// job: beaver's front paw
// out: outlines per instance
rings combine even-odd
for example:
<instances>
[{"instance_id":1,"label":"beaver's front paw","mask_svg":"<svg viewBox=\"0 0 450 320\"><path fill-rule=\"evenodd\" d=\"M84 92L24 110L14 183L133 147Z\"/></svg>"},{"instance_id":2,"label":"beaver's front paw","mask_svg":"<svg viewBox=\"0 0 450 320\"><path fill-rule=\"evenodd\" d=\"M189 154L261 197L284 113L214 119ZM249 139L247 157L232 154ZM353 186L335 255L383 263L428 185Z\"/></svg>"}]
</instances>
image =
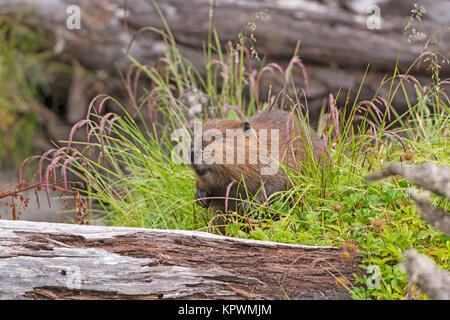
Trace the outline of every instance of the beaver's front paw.
<instances>
[{"instance_id":1,"label":"beaver's front paw","mask_svg":"<svg viewBox=\"0 0 450 320\"><path fill-rule=\"evenodd\" d=\"M195 196L196 201L200 206L204 208L208 208L210 204L211 200L212 199L206 199L210 196L208 192L204 190L198 189L197 190Z\"/></svg>"}]
</instances>

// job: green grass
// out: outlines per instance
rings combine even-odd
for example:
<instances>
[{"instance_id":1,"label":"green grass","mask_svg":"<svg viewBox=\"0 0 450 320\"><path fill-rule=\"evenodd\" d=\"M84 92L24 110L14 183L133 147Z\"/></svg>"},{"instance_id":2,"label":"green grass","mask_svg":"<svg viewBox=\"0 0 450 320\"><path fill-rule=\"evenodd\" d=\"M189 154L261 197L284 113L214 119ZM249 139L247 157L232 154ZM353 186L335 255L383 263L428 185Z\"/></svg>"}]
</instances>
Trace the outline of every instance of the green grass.
<instances>
[{"instance_id":1,"label":"green grass","mask_svg":"<svg viewBox=\"0 0 450 320\"><path fill-rule=\"evenodd\" d=\"M27 157L36 152L35 142L40 139L44 140L47 135L44 128L40 127L44 119L39 117L43 107L52 109L56 106L45 104L54 103L45 100L54 100L56 96L54 90L54 83L57 76L63 73L73 73L67 61L67 57L57 56L43 29L28 26L22 23L23 15L18 14L13 17L5 15L0 15L0 143L0 167L16 167Z\"/></svg>"},{"instance_id":2,"label":"green grass","mask_svg":"<svg viewBox=\"0 0 450 320\"><path fill-rule=\"evenodd\" d=\"M408 293L408 279L399 269L398 264L405 249L413 247L426 254L444 269L449 270L450 239L420 219L415 213L415 206L406 191L411 185L403 179L393 178L371 184L364 181L366 176L391 161L404 161L414 165L428 161L449 165L449 105L440 92L441 83L436 81L421 94L417 86L418 103L411 105L405 115L395 115L391 102L395 94L404 94L403 83L385 82L391 89L387 104L395 120L391 125L386 124L387 113L370 123L366 119L357 128L353 125L358 108L366 107L362 115L376 115L376 96L368 104L350 100L347 114L335 108L332 97L330 108L337 116L330 126L323 129L328 142L329 164L322 167L310 163L306 175L289 172L295 187L285 193L272 195L275 201L268 210L264 204L255 204L260 208L242 220L232 213L224 229L216 227L213 212L203 210L194 203L195 175L187 165L177 164L169 155L175 144L169 139L171 131L181 126L183 109L176 97L186 88L195 87L203 91L221 106L236 106L227 111L221 107L218 113L225 118L237 118L239 111L249 116L267 108L278 98L276 94L270 93L268 101L261 101L256 94L261 74L265 72L279 72L276 64L262 66L253 72L247 62L252 50L237 46L222 48L212 24L208 43L205 47L206 76L202 76L179 52L165 20L166 28L163 38L166 44L166 54L160 67L145 66L130 56L134 74L149 79L152 85L139 96L131 94L132 83L125 80L135 109L130 115L123 106L124 117L118 118L113 115L91 115L90 120L81 122L75 128L88 127L92 134L89 142L71 142L81 148L86 147L84 154L72 149L57 155L62 158L52 162L54 167L69 168L83 180L88 188L85 193L93 205L92 211L107 214L107 224L118 226L200 230L218 233L224 231L229 236L282 242L343 247L349 243L355 242L362 257L361 269L380 270L380 287L366 288L370 274L349 279L357 285L350 290L355 299L404 299ZM137 123L148 104L148 99L164 119L165 127L148 122L143 130ZM287 71L279 73L285 80L286 88L292 87L292 78L301 74L302 63L296 58L297 50ZM296 95L282 97L292 108L301 106ZM449 210L449 201L434 197L435 204ZM112 97L98 97L96 107L101 102ZM404 155L412 155L414 159L407 162ZM421 292L415 298L428 299ZM141 32L155 32L150 28ZM88 154L87 149L96 151Z\"/></svg>"},{"instance_id":3,"label":"green grass","mask_svg":"<svg viewBox=\"0 0 450 320\"><path fill-rule=\"evenodd\" d=\"M43 78L50 73L46 68L48 65L46 61L51 54L43 45L43 35L41 31L31 29L21 24L19 16L13 19L0 15L0 120L0 165L18 165L24 158L32 153L33 149L32 143L37 123L37 111L34 107L38 94L38 84L43 82ZM18 144L22 147L17 148Z\"/></svg>"}]
</instances>

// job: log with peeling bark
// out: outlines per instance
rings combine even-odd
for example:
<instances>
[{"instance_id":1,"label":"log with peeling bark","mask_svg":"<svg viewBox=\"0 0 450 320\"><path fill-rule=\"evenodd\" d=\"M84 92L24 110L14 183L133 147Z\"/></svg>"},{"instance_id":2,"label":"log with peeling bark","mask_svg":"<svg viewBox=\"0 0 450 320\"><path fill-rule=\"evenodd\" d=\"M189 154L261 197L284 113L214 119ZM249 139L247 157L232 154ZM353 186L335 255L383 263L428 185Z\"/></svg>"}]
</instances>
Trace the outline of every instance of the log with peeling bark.
<instances>
[{"instance_id":1,"label":"log with peeling bark","mask_svg":"<svg viewBox=\"0 0 450 320\"><path fill-rule=\"evenodd\" d=\"M402 53L398 62L399 72L405 72L411 64L424 50L427 38L416 34L410 43L402 44L404 29L416 0L329 0L325 1L305 0L292 1L270 0L217 0L214 12L214 25L223 44L237 41L237 35L250 21L255 23L256 48L260 55L286 66L292 56L297 41L301 41L300 56L306 66L310 86L309 107L317 113L322 104L326 104L329 93L346 92L350 87L355 95L363 77L366 66L371 64L371 71L365 79L365 85L359 96L361 100L372 99L375 92L387 100L389 84L378 90L382 77L393 74L398 54L402 47ZM134 34L142 28L150 26L163 29L163 23L151 0L107 0L101 1L79 0L56 0L52 1L30 0L5 0L0 2L0 12L11 16L20 11L36 12L36 15L26 15L23 22L44 28L49 36L54 39L56 50L67 52L89 70L107 71L106 81L109 85L116 83L122 86L117 73L117 65L123 72L131 64L123 52L128 46ZM207 39L209 13L211 0L157 0L182 54L201 70L204 62L202 46ZM450 56L450 33L445 31L450 24L450 3L446 0L423 0L418 2L428 10L420 24L412 26L428 37L432 37L442 56ZM131 47L130 54L142 63L152 65L164 52L165 48L160 35L155 32L147 31L139 35ZM79 5L81 9L81 29L68 30L66 23L69 16L67 8L71 5ZM262 95L266 94L269 83L280 89L282 79L277 75L267 73L261 84ZM410 72L424 84L431 77L427 73L428 63L421 63ZM368 28L368 24L371 14L376 14L378 9L381 17L379 29ZM415 90L412 83L405 83L406 90L410 102L414 102ZM406 105L403 94L397 94L393 102L394 107L399 108ZM441 79L449 78L450 74L450 65L443 63L441 70ZM297 87L305 87L304 77L299 77ZM67 112L69 117L77 112ZM430 45L425 51L434 50ZM344 101L346 94L339 94Z\"/></svg>"},{"instance_id":2,"label":"log with peeling bark","mask_svg":"<svg viewBox=\"0 0 450 320\"><path fill-rule=\"evenodd\" d=\"M346 289L336 286L336 277L344 276L349 280L353 279L352 273L359 273L356 260L350 263L341 262L338 257L338 251L336 247L298 245L230 238L202 232L97 226L86 226L67 224L0 220L0 299L287 299L346 299L350 297Z\"/></svg>"}]
</instances>

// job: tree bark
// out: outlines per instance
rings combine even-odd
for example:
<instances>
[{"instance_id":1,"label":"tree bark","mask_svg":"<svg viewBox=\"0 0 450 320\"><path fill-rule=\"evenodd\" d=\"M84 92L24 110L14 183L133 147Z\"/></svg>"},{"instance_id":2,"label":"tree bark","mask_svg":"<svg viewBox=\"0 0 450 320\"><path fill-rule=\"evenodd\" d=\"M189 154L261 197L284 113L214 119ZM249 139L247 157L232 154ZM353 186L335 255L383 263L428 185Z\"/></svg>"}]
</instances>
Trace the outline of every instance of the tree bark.
<instances>
[{"instance_id":1,"label":"tree bark","mask_svg":"<svg viewBox=\"0 0 450 320\"><path fill-rule=\"evenodd\" d=\"M317 1L301 1L249 0L245 1L229 0L223 1L217 0L214 18L214 24L223 42L236 41L238 33L252 20L256 23L255 34L259 50L270 58L289 61L298 40L302 42L301 56L304 60L327 65L335 64L341 66L365 68L368 63L392 72L404 36L403 27L407 24L414 1L410 0L366 1L366 7L379 3L381 18L380 29L369 29L367 23L368 13L350 6L339 5L339 1L335 1L335 5L322 4ZM118 60L123 69L129 64L121 49L126 49L134 33L141 28L152 26L163 29L163 24L151 0L106 0L93 2L88 0L57 0L51 1L29 0L7 0L0 3L0 12L10 14L22 11L37 11L38 17L29 17L31 23L41 25L66 43L61 48L68 50L93 69L99 68L115 72L115 66L110 63ZM180 47L198 65L202 64L202 45L207 39L210 0L158 0L160 7ZM450 16L444 13L450 9L450 4L444 0L423 0L422 4L430 11L417 28L428 36L447 29ZM130 52L141 62L155 62L165 50L159 35L149 32L138 37ZM427 39L417 35L411 43L403 48L399 63L400 68L407 68L414 59L421 54ZM67 8L75 4L81 7L81 30L68 30L66 23L68 17ZM450 53L450 43L435 35L443 54ZM255 14L266 9L268 20L258 19ZM423 65L417 69L424 71L427 67Z\"/></svg>"},{"instance_id":2,"label":"tree bark","mask_svg":"<svg viewBox=\"0 0 450 320\"><path fill-rule=\"evenodd\" d=\"M355 260L350 263L341 262L338 257L338 251L336 247L298 245L230 238L201 232L173 230L159 230L33 222L0 220L0 299L241 299L346 299L350 297L346 289L335 285L336 277L343 276L349 280L353 279L352 273L360 271Z\"/></svg>"}]
</instances>

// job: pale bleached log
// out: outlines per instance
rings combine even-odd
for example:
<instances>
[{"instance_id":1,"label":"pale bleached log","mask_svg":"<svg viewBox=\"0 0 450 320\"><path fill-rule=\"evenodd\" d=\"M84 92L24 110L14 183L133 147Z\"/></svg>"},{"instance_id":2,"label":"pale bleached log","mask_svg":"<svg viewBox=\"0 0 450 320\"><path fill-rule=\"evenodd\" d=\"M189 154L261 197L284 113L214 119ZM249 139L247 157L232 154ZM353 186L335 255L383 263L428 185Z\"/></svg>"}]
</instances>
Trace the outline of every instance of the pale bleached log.
<instances>
[{"instance_id":1,"label":"pale bleached log","mask_svg":"<svg viewBox=\"0 0 450 320\"><path fill-rule=\"evenodd\" d=\"M450 3L446 0L420 0L427 10L421 22L412 26L427 36L413 36L410 43L402 43L405 36L404 27L408 22L415 0L319 1L302 0L294 1L262 0L215 0L214 25L221 39L223 49L230 43L237 43L239 33L249 24L255 24L256 49L261 57L267 57L267 62L278 62L283 68L288 65L298 41L300 41L300 56L304 63L309 80L310 94L308 100L312 118L316 121L322 104L327 104L330 91L335 97L341 88L337 105L344 106L347 91L351 88L351 106L363 78L365 78L364 86L359 95L359 100L372 100L375 93L387 100L390 96L390 82L380 89L380 81L387 75L391 75L397 65L400 73L406 72L416 58L424 52L434 50L431 46L425 48L428 37L432 37L442 56L450 56L450 32L445 32L450 22ZM151 0L124 1L120 0L95 1L85 0L55 0L51 1L31 0L0 0L0 12L12 17L19 12L35 12L35 15L25 15L22 22L44 29L49 38L54 40L56 51L66 52L77 59L86 69L106 73L107 92L112 93L123 92L123 85L118 75L117 68L124 72L131 63L123 51L128 49L130 54L142 64L153 65L166 51L161 35L153 30L141 32L129 49L130 41L139 29L150 27L165 29L161 19ZM177 43L177 48L200 72L204 73L203 44L207 41L211 0L157 0ZM276 94L283 88L283 76L266 72L261 79L260 96L264 102L270 84ZM409 71L424 86L430 83L429 64L422 62ZM71 14L66 11L72 4L80 7L80 29L69 29L66 24ZM412 80L403 80L410 104L415 104L417 95ZM373 6L379 7L380 19L379 29L368 26ZM395 94L392 104L400 113L404 112L406 104L403 94ZM296 88L307 88L301 71L296 70L295 82ZM444 80L450 76L450 64L442 63L439 77ZM363 73L370 63L371 69L366 78ZM396 62L400 49L401 54Z\"/></svg>"},{"instance_id":2,"label":"pale bleached log","mask_svg":"<svg viewBox=\"0 0 450 320\"><path fill-rule=\"evenodd\" d=\"M450 273L440 269L430 258L420 254L414 249L408 249L402 254L406 261L400 264L407 274L411 282L433 299L450 300ZM409 166L396 163L390 163L383 169L372 174L365 179L368 181L373 181L392 176L398 175L425 189L450 199L450 168L445 166L438 166L429 162L418 166ZM443 210L433 207L430 199L427 194L418 192L411 188L409 192L416 205L418 214L426 221L444 233L450 236L450 215Z\"/></svg>"},{"instance_id":3,"label":"pale bleached log","mask_svg":"<svg viewBox=\"0 0 450 320\"><path fill-rule=\"evenodd\" d=\"M439 166L432 163L425 163L421 165L415 166L404 165L399 163L388 163L385 168L370 175L365 179L368 181L373 181L395 175L398 175L423 188L450 199L450 167L446 166Z\"/></svg>"},{"instance_id":4,"label":"pale bleached log","mask_svg":"<svg viewBox=\"0 0 450 320\"><path fill-rule=\"evenodd\" d=\"M443 210L433 207L430 198L426 194L420 193L413 189L410 189L409 192L416 204L417 212L421 217L423 219L444 233L450 236L450 215Z\"/></svg>"},{"instance_id":5,"label":"pale bleached log","mask_svg":"<svg viewBox=\"0 0 450 320\"><path fill-rule=\"evenodd\" d=\"M344 276L351 280L353 273L359 270L356 263L344 263L339 260L337 248L325 246L310 246L239 239L192 231L127 228L0 220L0 299L177 299L287 299L323 299L350 298L345 288L335 286L335 277Z\"/></svg>"},{"instance_id":6,"label":"pale bleached log","mask_svg":"<svg viewBox=\"0 0 450 320\"><path fill-rule=\"evenodd\" d=\"M445 300L450 300L450 274L439 268L436 265L433 261L424 255L420 254L414 249L408 249L402 254L406 261L400 265L405 269L410 280L432 299Z\"/></svg>"}]
</instances>

